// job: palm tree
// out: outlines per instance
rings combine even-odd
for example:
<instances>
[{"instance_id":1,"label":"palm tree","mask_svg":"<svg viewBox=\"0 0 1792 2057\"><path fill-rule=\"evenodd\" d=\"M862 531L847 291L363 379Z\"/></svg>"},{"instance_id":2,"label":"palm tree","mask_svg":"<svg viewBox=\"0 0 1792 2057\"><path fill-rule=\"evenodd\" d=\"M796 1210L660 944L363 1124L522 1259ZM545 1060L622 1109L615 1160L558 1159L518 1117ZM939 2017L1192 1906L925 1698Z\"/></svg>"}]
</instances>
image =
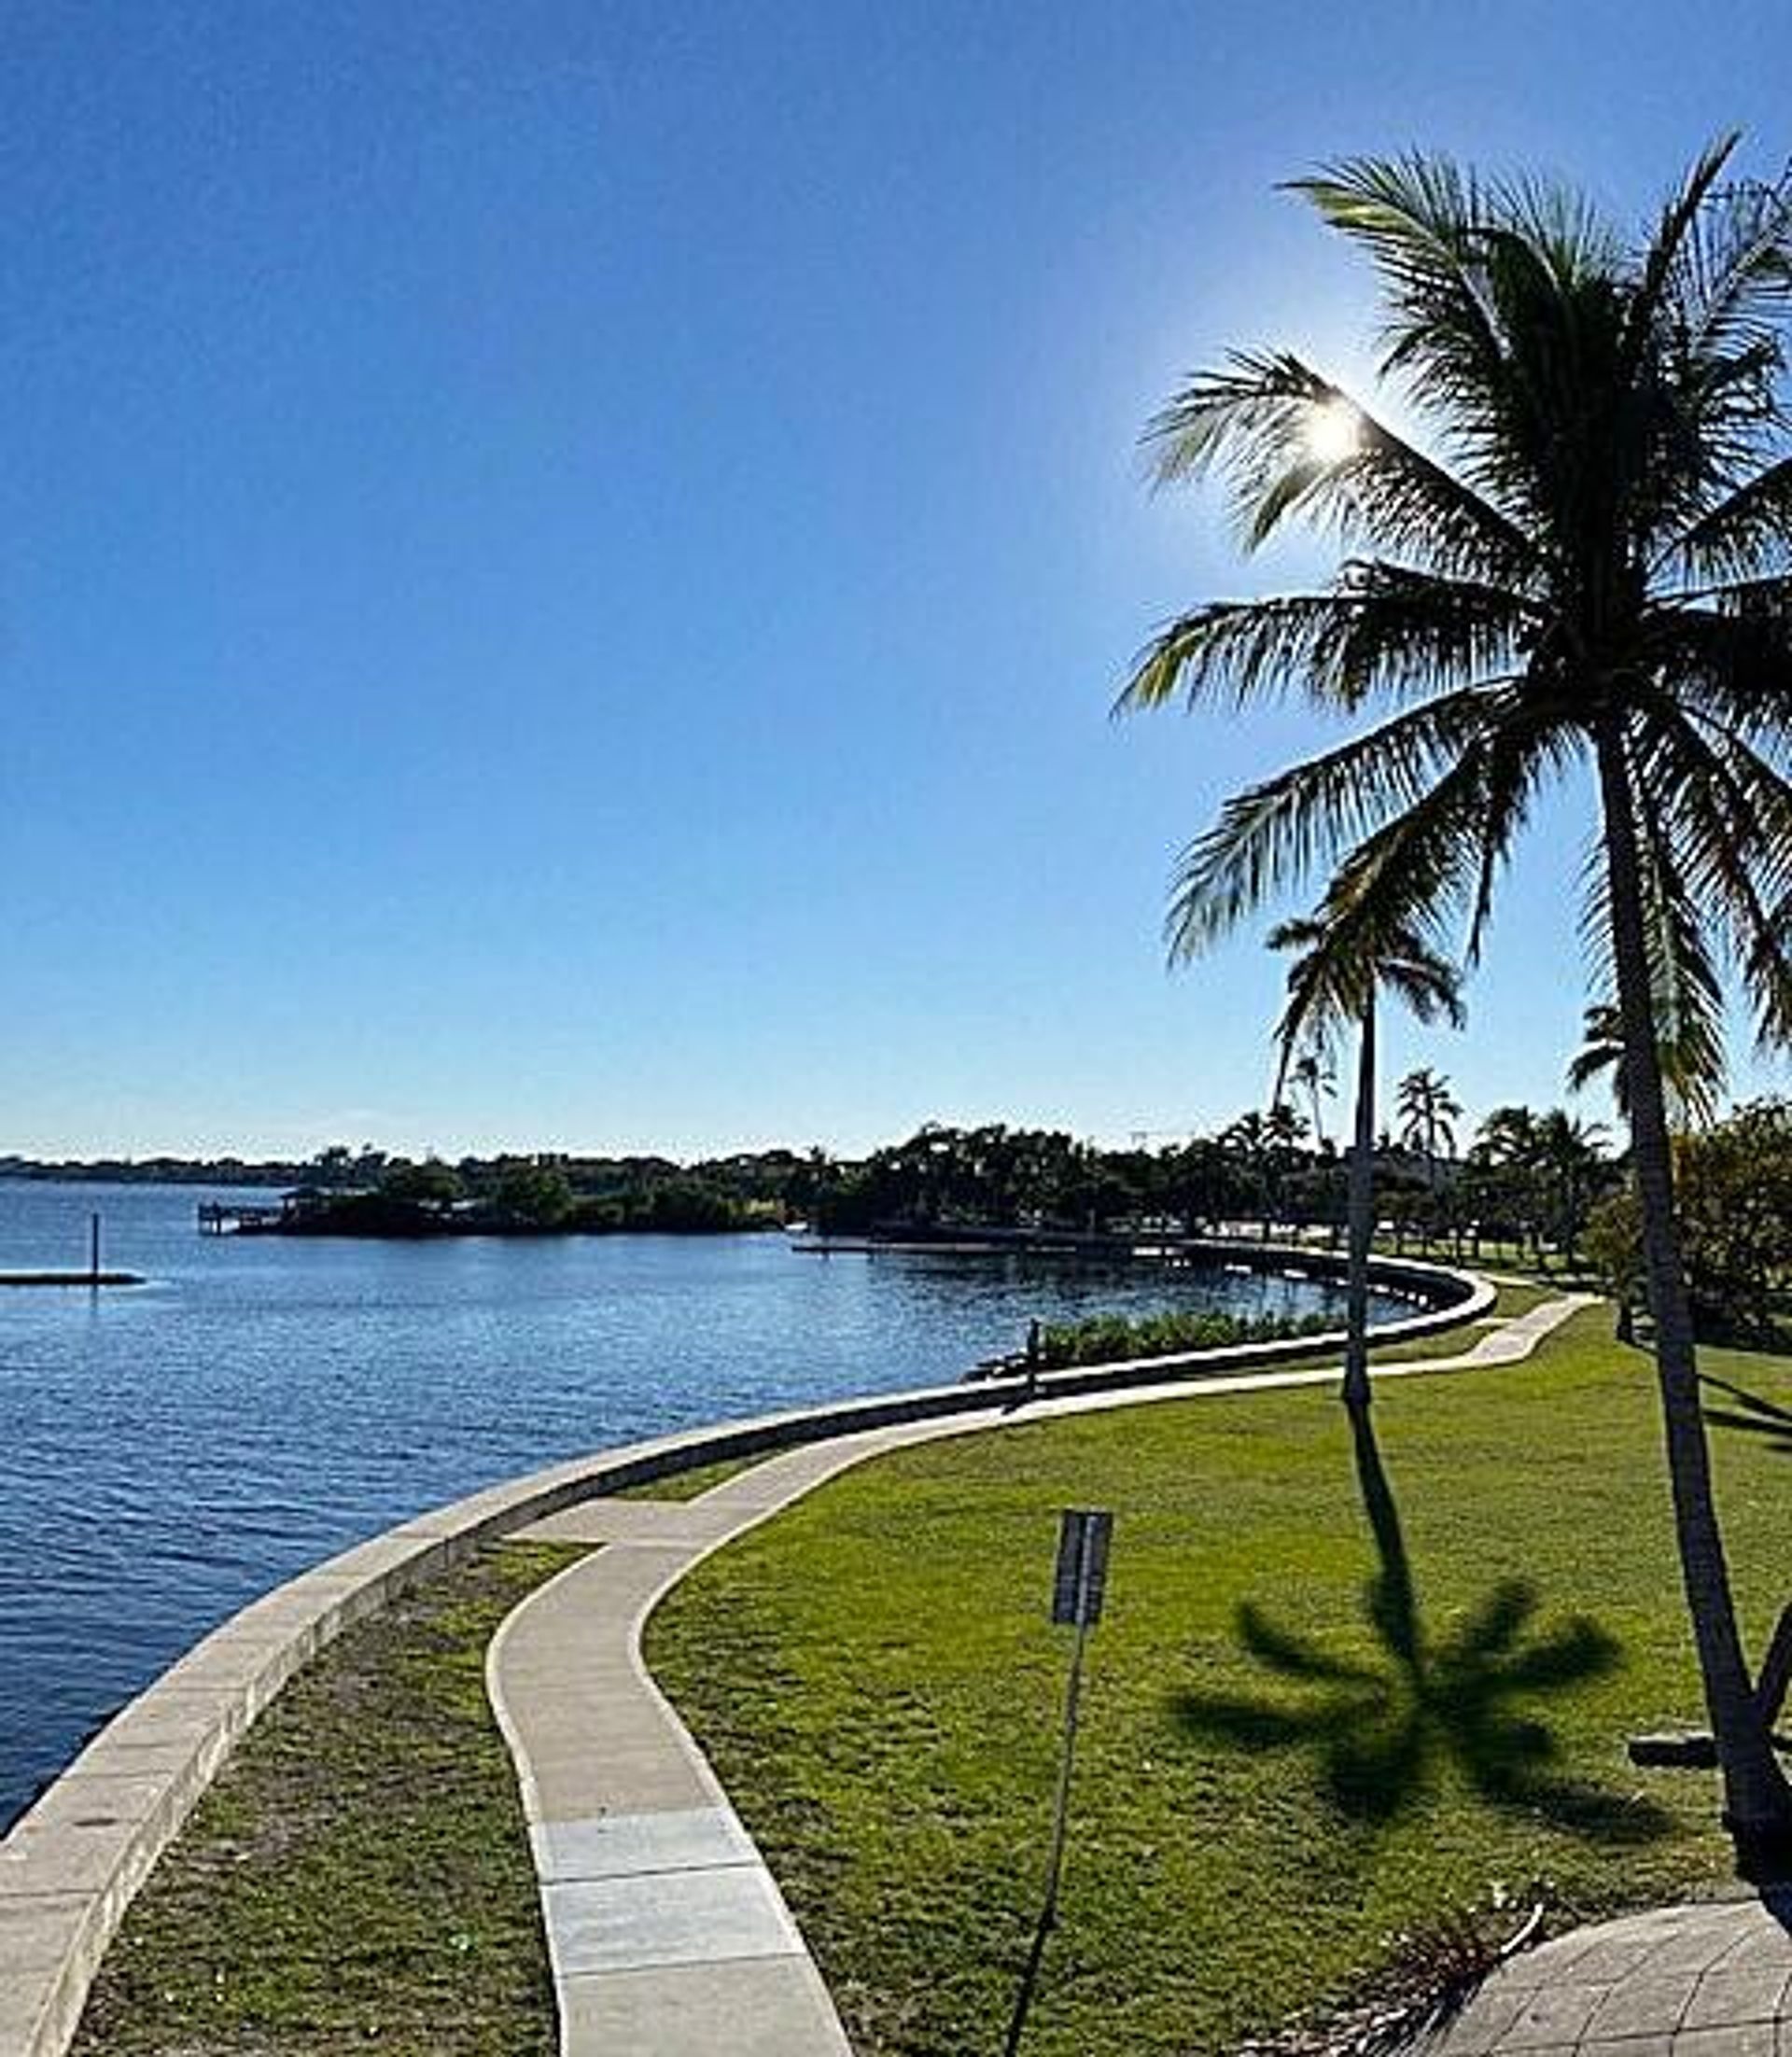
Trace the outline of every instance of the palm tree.
<instances>
[{"instance_id":1,"label":"palm tree","mask_svg":"<svg viewBox=\"0 0 1792 2057\"><path fill-rule=\"evenodd\" d=\"M1715 1121L1725 1084L1726 1066L1721 1036L1707 1031L1707 1025L1676 1018L1670 1028L1657 1028L1665 1105L1671 1126L1677 1130L1707 1128ZM1588 1006L1583 1016L1584 1044L1567 1068L1566 1082L1569 1092L1578 1095L1602 1079L1609 1080L1619 1118L1629 1119L1628 1089L1625 1082L1623 1029L1619 1009L1606 1001Z\"/></svg>"},{"instance_id":2,"label":"palm tree","mask_svg":"<svg viewBox=\"0 0 1792 2057\"><path fill-rule=\"evenodd\" d=\"M1338 534L1349 554L1323 590L1197 606L1150 642L1121 697L1124 707L1296 695L1328 718L1385 705L1378 724L1232 799L1178 869L1188 945L1204 944L1325 865L1364 948L1404 927L1447 937L1462 922L1465 962L1476 961L1501 871L1539 795L1579 763L1592 771L1601 838L1589 920L1621 1020L1629 1111L1680 1564L1732 1830L1746 1865L1792 1860L1792 1792L1776 1763L1742 1648L1713 1486L1674 1198L1655 1003L1663 987L1738 973L1764 1039L1792 1039L1792 789L1782 770L1792 749L1792 477L1782 339L1792 306L1792 187L1724 182L1734 137L1705 152L1646 235L1627 236L1575 193L1538 182L1489 180L1435 158L1350 162L1297 183L1325 220L1366 251L1383 291L1381 377L1397 385L1417 429L1404 436L1291 352L1247 354L1190 380L1153 425L1159 482L1225 476L1247 548L1300 516Z\"/></svg>"},{"instance_id":3,"label":"palm tree","mask_svg":"<svg viewBox=\"0 0 1792 2057\"><path fill-rule=\"evenodd\" d=\"M1449 1091L1448 1080L1427 1067L1413 1070L1400 1082L1396 1094L1396 1111L1401 1122L1400 1138L1405 1146L1424 1154L1429 1183L1435 1188L1439 1146L1453 1155L1455 1140L1453 1123L1463 1112Z\"/></svg>"},{"instance_id":4,"label":"palm tree","mask_svg":"<svg viewBox=\"0 0 1792 2057\"><path fill-rule=\"evenodd\" d=\"M1326 1055L1317 1049L1307 1049L1287 1067L1287 1081L1304 1096L1310 1110L1311 1126L1316 1141L1323 1151L1327 1147L1323 1115L1324 1099L1337 1098L1336 1071Z\"/></svg>"},{"instance_id":5,"label":"palm tree","mask_svg":"<svg viewBox=\"0 0 1792 2057\"><path fill-rule=\"evenodd\" d=\"M1558 1108L1546 1113L1538 1122L1532 1162L1544 1194L1552 1237L1568 1266L1576 1262L1579 1237L1593 1201L1611 1180L1610 1166L1601 1147L1604 1132L1601 1125L1578 1122Z\"/></svg>"},{"instance_id":6,"label":"palm tree","mask_svg":"<svg viewBox=\"0 0 1792 2057\"><path fill-rule=\"evenodd\" d=\"M1337 1030L1353 1024L1358 1032L1358 1070L1349 1175L1346 1355L1341 1398L1357 1414L1372 1403L1367 1364L1368 1263L1375 1219L1373 1179L1376 1126L1376 1026L1378 992L1383 987L1402 1000L1421 1023L1442 1018L1458 1028L1463 1023L1457 973L1412 931L1382 937L1380 954L1371 959L1356 951L1348 920L1333 921L1323 904L1315 917L1281 924L1269 935L1270 947L1301 952L1288 972L1288 1002L1276 1031L1285 1069L1303 1042L1325 1054Z\"/></svg>"},{"instance_id":7,"label":"palm tree","mask_svg":"<svg viewBox=\"0 0 1792 2057\"><path fill-rule=\"evenodd\" d=\"M1263 1241L1276 1238L1276 1205L1281 1196L1281 1181L1288 1171L1288 1163L1302 1136L1302 1124L1296 1112L1279 1097L1266 1116L1254 1107L1220 1134L1220 1145L1241 1161L1263 1216Z\"/></svg>"},{"instance_id":8,"label":"palm tree","mask_svg":"<svg viewBox=\"0 0 1792 2057\"><path fill-rule=\"evenodd\" d=\"M1537 1118L1533 1111L1526 1106L1515 1105L1494 1108L1481 1123L1475 1153L1492 1166L1519 1167L1532 1156L1535 1149Z\"/></svg>"}]
</instances>

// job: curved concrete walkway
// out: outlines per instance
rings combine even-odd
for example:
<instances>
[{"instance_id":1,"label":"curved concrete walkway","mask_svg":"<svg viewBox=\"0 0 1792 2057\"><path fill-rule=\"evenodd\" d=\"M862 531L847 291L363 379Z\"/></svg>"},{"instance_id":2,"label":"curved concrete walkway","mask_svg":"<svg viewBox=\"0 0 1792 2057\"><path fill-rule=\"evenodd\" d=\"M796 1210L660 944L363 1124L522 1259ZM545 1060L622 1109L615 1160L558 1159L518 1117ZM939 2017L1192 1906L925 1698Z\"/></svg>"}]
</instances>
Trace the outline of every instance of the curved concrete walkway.
<instances>
[{"instance_id":1,"label":"curved concrete walkway","mask_svg":"<svg viewBox=\"0 0 1792 2057\"><path fill-rule=\"evenodd\" d=\"M854 1396L763 1417L704 1425L590 1453L493 1486L405 1521L273 1588L205 1636L113 1718L0 1840L0 2057L64 2057L96 1969L134 1895L234 1747L287 1680L348 1626L471 1551L557 1510L701 1465L817 1444L900 1422L1000 1415L1009 1401L990 1385L952 1382L907 1392ZM1253 1372L1342 1342L1334 1335L1050 1373L1042 1383L1056 1394L1093 1392L1185 1379L1192 1370ZM1491 1305L1495 1289L1477 1275L1409 1260L1376 1259L1377 1284L1430 1302L1426 1311L1377 1326L1379 1344L1407 1344L1474 1320ZM1320 1262L1304 1252L1266 1247L1251 1252L1259 1261Z\"/></svg>"},{"instance_id":2,"label":"curved concrete walkway","mask_svg":"<svg viewBox=\"0 0 1792 2057\"><path fill-rule=\"evenodd\" d=\"M1417 2043L1413 2057L1792 2057L1792 1895L1780 1892L1748 1898L1670 1907L1579 1930L1515 1958L1491 1977L1455 2022Z\"/></svg>"},{"instance_id":3,"label":"curved concrete walkway","mask_svg":"<svg viewBox=\"0 0 1792 2057\"><path fill-rule=\"evenodd\" d=\"M1335 1383L1333 1366L1188 1380L1142 1390L1042 1397L999 1414L891 1424L794 1449L744 1471L688 1503L590 1500L518 1531L516 1540L581 1541L604 1546L522 1602L495 1638L486 1665L490 1695L515 1760L539 1876L566 2057L851 2057L850 2049L821 1979L766 1867L702 1754L644 1669L640 1635L651 1609L698 1560L829 1478L877 1453L924 1441L1115 1407ZM1491 1330L1464 1353L1375 1367L1379 1381L1518 1363L1592 1296L1565 1295Z\"/></svg>"}]
</instances>

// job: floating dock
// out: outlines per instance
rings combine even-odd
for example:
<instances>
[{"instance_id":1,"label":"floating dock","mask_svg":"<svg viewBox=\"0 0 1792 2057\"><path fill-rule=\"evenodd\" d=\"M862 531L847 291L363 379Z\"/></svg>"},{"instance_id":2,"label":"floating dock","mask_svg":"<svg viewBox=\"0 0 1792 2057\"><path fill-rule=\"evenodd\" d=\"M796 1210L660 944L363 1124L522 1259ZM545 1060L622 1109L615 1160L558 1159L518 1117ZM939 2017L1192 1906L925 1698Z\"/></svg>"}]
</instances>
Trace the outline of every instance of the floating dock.
<instances>
[{"instance_id":1,"label":"floating dock","mask_svg":"<svg viewBox=\"0 0 1792 2057\"><path fill-rule=\"evenodd\" d=\"M53 1271L0 1273L0 1288L20 1287L63 1287L89 1288L140 1285L147 1282L142 1275L122 1271L75 1270L71 1271Z\"/></svg>"}]
</instances>

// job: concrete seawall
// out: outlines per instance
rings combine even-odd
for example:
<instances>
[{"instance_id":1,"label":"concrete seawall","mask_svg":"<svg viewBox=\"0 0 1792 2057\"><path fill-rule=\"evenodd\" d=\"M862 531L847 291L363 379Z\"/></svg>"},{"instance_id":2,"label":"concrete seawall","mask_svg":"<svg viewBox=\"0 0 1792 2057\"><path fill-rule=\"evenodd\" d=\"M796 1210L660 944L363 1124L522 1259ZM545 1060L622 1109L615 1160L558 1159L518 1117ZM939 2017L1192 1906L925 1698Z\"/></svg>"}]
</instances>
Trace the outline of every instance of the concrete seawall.
<instances>
[{"instance_id":1,"label":"concrete seawall","mask_svg":"<svg viewBox=\"0 0 1792 2057\"><path fill-rule=\"evenodd\" d=\"M480 1545L592 1498L707 1464L897 1424L963 1415L1001 1416L1013 1404L1015 1381L999 1380L917 1389L686 1431L568 1461L476 1493L405 1522L290 1580L215 1629L115 1717L0 1841L0 2057L62 2057L71 2040L100 1960L134 1895L242 1736L290 1676L349 1625L382 1607L395 1593L456 1562ZM1037 1385L1044 1394L1091 1394L1204 1376L1261 1371L1341 1345L1340 1333L1043 1374ZM1496 1289L1475 1275L1407 1260L1376 1260L1376 1285L1430 1300L1428 1311L1376 1328L1379 1343L1424 1338L1477 1318L1492 1307ZM1333 1253L1257 1246L1249 1252L1261 1263L1333 1276L1342 1261Z\"/></svg>"}]
</instances>

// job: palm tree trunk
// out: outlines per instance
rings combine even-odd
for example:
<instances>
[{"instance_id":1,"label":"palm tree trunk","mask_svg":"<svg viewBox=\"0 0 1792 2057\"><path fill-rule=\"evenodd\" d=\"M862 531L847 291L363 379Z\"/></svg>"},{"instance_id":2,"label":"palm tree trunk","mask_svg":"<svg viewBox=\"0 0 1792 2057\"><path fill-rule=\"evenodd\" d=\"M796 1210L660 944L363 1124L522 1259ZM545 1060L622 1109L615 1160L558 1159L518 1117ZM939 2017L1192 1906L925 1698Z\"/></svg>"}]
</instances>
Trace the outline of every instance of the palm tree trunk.
<instances>
[{"instance_id":1,"label":"palm tree trunk","mask_svg":"<svg viewBox=\"0 0 1792 2057\"><path fill-rule=\"evenodd\" d=\"M1349 1172L1349 1248L1347 1265L1347 1340L1341 1398L1354 1411L1365 1410L1371 1404L1372 1391L1367 1364L1368 1264L1374 1223L1373 1164L1375 1129L1376 1065L1375 1000L1372 992L1361 1023L1353 1151Z\"/></svg>"},{"instance_id":2,"label":"palm tree trunk","mask_svg":"<svg viewBox=\"0 0 1792 2057\"><path fill-rule=\"evenodd\" d=\"M1615 967L1624 1041L1624 1068L1649 1307L1655 1321L1655 1354L1682 1575L1725 1792L1725 1819L1746 1875L1784 1874L1792 1852L1792 1794L1773 1755L1769 1725L1758 1707L1741 1642L1715 1500L1699 1382L1696 1348L1674 1205L1673 1165L1654 1017L1632 787L1621 730L1613 724L1601 731L1597 747Z\"/></svg>"}]
</instances>

